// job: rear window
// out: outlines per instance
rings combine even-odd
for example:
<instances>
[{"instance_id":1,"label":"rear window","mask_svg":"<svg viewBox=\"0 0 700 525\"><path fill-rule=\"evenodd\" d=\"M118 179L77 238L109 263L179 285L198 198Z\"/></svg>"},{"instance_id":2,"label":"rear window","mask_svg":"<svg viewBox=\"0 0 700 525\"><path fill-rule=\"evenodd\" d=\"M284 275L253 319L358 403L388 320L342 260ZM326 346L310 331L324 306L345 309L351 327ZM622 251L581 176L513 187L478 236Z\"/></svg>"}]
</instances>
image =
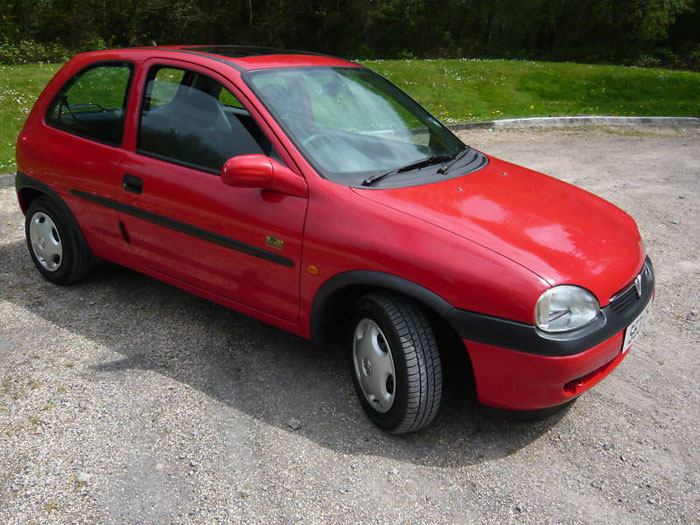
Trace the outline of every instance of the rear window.
<instances>
[{"instance_id":1,"label":"rear window","mask_svg":"<svg viewBox=\"0 0 700 525\"><path fill-rule=\"evenodd\" d=\"M47 123L51 126L82 137L113 145L119 145L122 140L128 91L133 72L133 64L124 62L97 63L80 71L63 86L50 105L46 118Z\"/></svg>"}]
</instances>

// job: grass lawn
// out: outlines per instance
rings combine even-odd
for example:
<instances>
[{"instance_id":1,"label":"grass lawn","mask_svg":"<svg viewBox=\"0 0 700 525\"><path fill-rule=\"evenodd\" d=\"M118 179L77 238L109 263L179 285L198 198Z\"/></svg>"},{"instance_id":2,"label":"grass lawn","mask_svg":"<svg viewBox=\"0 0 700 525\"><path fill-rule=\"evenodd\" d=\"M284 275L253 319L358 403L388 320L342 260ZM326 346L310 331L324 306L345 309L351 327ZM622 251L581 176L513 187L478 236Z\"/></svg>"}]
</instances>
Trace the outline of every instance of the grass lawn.
<instances>
[{"instance_id":1,"label":"grass lawn","mask_svg":"<svg viewBox=\"0 0 700 525\"><path fill-rule=\"evenodd\" d=\"M55 64L34 64L30 65L8 66L0 66L0 175L15 170L15 144L17 136L30 110L38 96L60 66Z\"/></svg>"},{"instance_id":2,"label":"grass lawn","mask_svg":"<svg viewBox=\"0 0 700 525\"><path fill-rule=\"evenodd\" d=\"M700 116L700 73L694 72L617 66L496 60L432 60L416 61L398 60L384 61L376 60L362 62L391 80L421 103L445 123L491 120L503 118L570 115L677 116Z\"/></svg>"},{"instance_id":3,"label":"grass lawn","mask_svg":"<svg viewBox=\"0 0 700 525\"><path fill-rule=\"evenodd\" d=\"M700 73L694 72L598 65L494 60L374 60L361 62L387 77L411 95L445 123L488 120L503 118L558 115L700 116ZM0 174L14 170L14 146L17 134L34 101L59 66L51 64L38 65L0 66Z\"/></svg>"}]
</instances>

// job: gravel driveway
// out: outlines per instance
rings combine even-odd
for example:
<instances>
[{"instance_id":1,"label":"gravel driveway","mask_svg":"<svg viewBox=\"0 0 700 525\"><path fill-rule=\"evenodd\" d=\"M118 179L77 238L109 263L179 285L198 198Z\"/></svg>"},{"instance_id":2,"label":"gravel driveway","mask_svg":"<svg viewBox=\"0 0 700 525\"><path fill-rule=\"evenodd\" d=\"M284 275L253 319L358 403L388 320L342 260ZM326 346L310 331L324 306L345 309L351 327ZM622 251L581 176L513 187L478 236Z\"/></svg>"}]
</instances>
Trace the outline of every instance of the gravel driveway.
<instances>
[{"instance_id":1,"label":"gravel driveway","mask_svg":"<svg viewBox=\"0 0 700 525\"><path fill-rule=\"evenodd\" d=\"M535 424L487 420L478 413L472 392L457 370L450 373L443 409L432 427L404 438L385 435L368 422L357 403L343 355L337 348L323 348L128 270L104 263L84 284L61 289L44 281L32 266L23 239L23 220L6 177L0 186L0 523L543 523L691 523L700 517L700 300L700 212L700 131L664 128L591 128L584 130L462 132L466 142L502 158L549 173L597 193L633 214L643 232L657 271L657 297L646 332L619 369L565 412Z\"/></svg>"}]
</instances>

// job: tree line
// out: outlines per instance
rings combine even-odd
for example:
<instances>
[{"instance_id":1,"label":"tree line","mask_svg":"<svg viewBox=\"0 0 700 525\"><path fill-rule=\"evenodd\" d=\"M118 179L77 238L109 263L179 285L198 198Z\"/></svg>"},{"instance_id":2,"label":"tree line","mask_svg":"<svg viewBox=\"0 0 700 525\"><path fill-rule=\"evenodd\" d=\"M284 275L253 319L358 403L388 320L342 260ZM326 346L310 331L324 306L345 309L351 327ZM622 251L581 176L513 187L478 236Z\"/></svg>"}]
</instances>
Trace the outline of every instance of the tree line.
<instances>
[{"instance_id":1,"label":"tree line","mask_svg":"<svg viewBox=\"0 0 700 525\"><path fill-rule=\"evenodd\" d=\"M180 43L246 44L315 51L355 58L410 58L463 57L568 60L693 68L700 69L700 0L111 0L0 0L0 63L62 59L77 51L98 48Z\"/></svg>"}]
</instances>

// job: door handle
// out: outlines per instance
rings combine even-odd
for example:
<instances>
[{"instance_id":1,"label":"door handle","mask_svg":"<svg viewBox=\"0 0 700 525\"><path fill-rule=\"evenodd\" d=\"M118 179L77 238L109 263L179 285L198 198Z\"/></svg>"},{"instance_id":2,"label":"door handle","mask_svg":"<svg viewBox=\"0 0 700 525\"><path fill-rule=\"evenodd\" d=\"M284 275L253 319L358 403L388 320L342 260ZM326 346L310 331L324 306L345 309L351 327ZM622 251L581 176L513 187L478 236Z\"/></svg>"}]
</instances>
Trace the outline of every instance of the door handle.
<instances>
[{"instance_id":1,"label":"door handle","mask_svg":"<svg viewBox=\"0 0 700 525\"><path fill-rule=\"evenodd\" d=\"M142 194L143 184L143 180L139 177L132 175L128 174L124 174L122 182L122 186L124 190L134 193L138 194Z\"/></svg>"}]
</instances>

